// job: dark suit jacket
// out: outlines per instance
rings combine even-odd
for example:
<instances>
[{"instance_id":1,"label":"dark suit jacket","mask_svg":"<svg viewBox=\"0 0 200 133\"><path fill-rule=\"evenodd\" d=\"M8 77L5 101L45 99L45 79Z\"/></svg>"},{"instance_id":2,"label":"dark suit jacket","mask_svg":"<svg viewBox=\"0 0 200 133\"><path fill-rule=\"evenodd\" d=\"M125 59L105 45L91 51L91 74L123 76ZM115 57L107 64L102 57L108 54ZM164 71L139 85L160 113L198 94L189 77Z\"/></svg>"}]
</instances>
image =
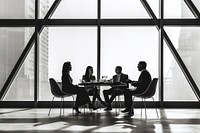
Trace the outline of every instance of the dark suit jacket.
<instances>
[{"instance_id":1,"label":"dark suit jacket","mask_svg":"<svg viewBox=\"0 0 200 133\"><path fill-rule=\"evenodd\" d=\"M147 70L143 70L140 75L138 81L136 81L132 83L131 84L136 87L137 87L136 90L136 91L140 93L144 92L147 88L152 79L151 80L151 75L150 74Z\"/></svg>"},{"instance_id":2,"label":"dark suit jacket","mask_svg":"<svg viewBox=\"0 0 200 133\"><path fill-rule=\"evenodd\" d=\"M127 83L127 84L127 86L125 87L119 87L122 88L128 88L128 83L127 82L128 78L128 75L121 73L120 80L120 82ZM113 78L113 82L117 82L117 75L114 75Z\"/></svg>"}]
</instances>

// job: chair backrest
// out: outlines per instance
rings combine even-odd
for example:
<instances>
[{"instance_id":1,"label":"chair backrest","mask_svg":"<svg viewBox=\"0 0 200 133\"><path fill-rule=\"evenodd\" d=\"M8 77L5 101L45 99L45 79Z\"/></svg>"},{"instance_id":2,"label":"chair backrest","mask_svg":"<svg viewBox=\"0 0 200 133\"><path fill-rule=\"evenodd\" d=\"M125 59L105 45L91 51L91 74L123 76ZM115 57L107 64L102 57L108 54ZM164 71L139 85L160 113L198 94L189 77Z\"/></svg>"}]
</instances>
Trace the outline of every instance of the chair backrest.
<instances>
[{"instance_id":1,"label":"chair backrest","mask_svg":"<svg viewBox=\"0 0 200 133\"><path fill-rule=\"evenodd\" d=\"M158 78L154 78L150 83L147 89L141 96L142 97L149 98L153 96L155 94L156 90L156 89Z\"/></svg>"},{"instance_id":2,"label":"chair backrest","mask_svg":"<svg viewBox=\"0 0 200 133\"><path fill-rule=\"evenodd\" d=\"M55 80L52 78L49 79L51 91L54 96L58 97L63 96L64 93L62 91Z\"/></svg>"}]
</instances>

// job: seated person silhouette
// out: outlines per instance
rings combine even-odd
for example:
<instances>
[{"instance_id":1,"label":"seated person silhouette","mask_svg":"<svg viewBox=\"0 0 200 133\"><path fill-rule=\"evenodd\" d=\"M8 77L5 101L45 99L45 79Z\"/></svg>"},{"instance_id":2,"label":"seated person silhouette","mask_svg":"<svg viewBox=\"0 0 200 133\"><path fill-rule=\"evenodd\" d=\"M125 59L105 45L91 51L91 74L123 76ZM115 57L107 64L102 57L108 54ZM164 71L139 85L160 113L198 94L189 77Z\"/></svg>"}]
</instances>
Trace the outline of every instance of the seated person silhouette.
<instances>
[{"instance_id":1,"label":"seated person silhouette","mask_svg":"<svg viewBox=\"0 0 200 133\"><path fill-rule=\"evenodd\" d=\"M94 109L97 109L93 107L91 103L90 99L87 93L85 88L83 87L77 87L79 86L72 84L73 80L70 75L70 71L72 70L72 67L70 62L66 62L63 64L62 73L62 90L67 93L76 94L77 94L76 100L75 102L75 106L73 108L77 113L81 113L78 108L83 105L88 104L90 109L96 110Z\"/></svg>"},{"instance_id":2,"label":"seated person silhouette","mask_svg":"<svg viewBox=\"0 0 200 133\"><path fill-rule=\"evenodd\" d=\"M92 105L93 107L96 100L96 98L100 101L102 105L107 106L107 104L101 99L99 90L98 90L96 86L92 87L85 87L88 94L88 95L93 96ZM91 66L87 66L86 70L85 75L82 76L82 82L91 82L96 80L95 76L93 74L93 67Z\"/></svg>"},{"instance_id":3,"label":"seated person silhouette","mask_svg":"<svg viewBox=\"0 0 200 133\"><path fill-rule=\"evenodd\" d=\"M129 84L130 82L132 86L136 87L137 88L133 90L131 89L126 89L124 93L125 101L125 109L120 112L126 113L124 112L127 112L129 116L135 115L134 114L134 112L132 106L133 101L132 100L132 95L137 94L139 94L145 92L152 79L151 80L151 76L150 74L146 69L147 64L146 63L145 61L140 61L138 64L137 69L138 67L138 71L142 72L141 73L139 77L138 81L133 81L129 80Z\"/></svg>"},{"instance_id":4,"label":"seated person silhouette","mask_svg":"<svg viewBox=\"0 0 200 133\"><path fill-rule=\"evenodd\" d=\"M128 88L128 84L125 86L114 86L111 88L107 90L104 90L103 92L105 100L106 104L107 102L107 106L105 110L105 111L112 110L111 104L114 99L117 95L119 95L123 94L126 89ZM128 75L122 73L122 68L121 66L117 66L115 69L116 75L114 75L112 79L113 83L114 84L120 82L126 83L128 79ZM109 95L111 95L110 99L109 100Z\"/></svg>"}]
</instances>

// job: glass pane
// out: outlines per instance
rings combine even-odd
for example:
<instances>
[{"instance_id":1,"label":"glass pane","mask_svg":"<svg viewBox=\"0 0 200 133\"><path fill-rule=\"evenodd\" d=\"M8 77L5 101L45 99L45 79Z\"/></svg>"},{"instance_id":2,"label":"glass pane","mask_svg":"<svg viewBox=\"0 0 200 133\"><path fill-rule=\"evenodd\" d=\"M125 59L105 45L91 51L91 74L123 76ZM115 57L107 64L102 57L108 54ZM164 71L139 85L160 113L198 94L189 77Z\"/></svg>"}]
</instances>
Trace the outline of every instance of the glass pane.
<instances>
[{"instance_id":1,"label":"glass pane","mask_svg":"<svg viewBox=\"0 0 200 133\"><path fill-rule=\"evenodd\" d=\"M34 19L35 17L35 0L0 0L0 19Z\"/></svg>"},{"instance_id":2,"label":"glass pane","mask_svg":"<svg viewBox=\"0 0 200 133\"><path fill-rule=\"evenodd\" d=\"M170 39L173 35L174 31L178 31L179 29L179 35L178 37L173 39L173 43L177 43L177 47L176 47L178 52L186 66L192 76L198 87L200 87L200 70L197 66L199 65L200 49L199 43L200 39L199 38L200 32L200 28L198 27L167 27L166 29L170 37Z\"/></svg>"},{"instance_id":3,"label":"glass pane","mask_svg":"<svg viewBox=\"0 0 200 133\"><path fill-rule=\"evenodd\" d=\"M45 28L40 36L41 41L46 39L46 42L40 43L41 47L40 56L40 100L50 100L52 99L52 95L50 91L49 82L49 78L54 78L56 81L61 82L62 67L63 63L67 61L71 61L72 65L72 70L70 74L73 79L73 83L76 84L80 83L80 79L81 79L85 72L86 67L89 65L93 66L94 70L94 74L96 77L97 69L96 63L97 61L97 28L95 27L59 27L54 28ZM73 98L69 98L70 101Z\"/></svg>"},{"instance_id":4,"label":"glass pane","mask_svg":"<svg viewBox=\"0 0 200 133\"><path fill-rule=\"evenodd\" d=\"M11 72L13 68L21 54L28 42L34 31L34 28L0 28L0 88L2 88L7 79Z\"/></svg>"},{"instance_id":5,"label":"glass pane","mask_svg":"<svg viewBox=\"0 0 200 133\"><path fill-rule=\"evenodd\" d=\"M183 0L165 0L164 3L164 17L167 18L194 18L193 14L192 13L188 7Z\"/></svg>"},{"instance_id":6,"label":"glass pane","mask_svg":"<svg viewBox=\"0 0 200 133\"><path fill-rule=\"evenodd\" d=\"M101 12L102 18L149 18L149 16L142 4L139 0L102 0L101 3Z\"/></svg>"},{"instance_id":7,"label":"glass pane","mask_svg":"<svg viewBox=\"0 0 200 133\"><path fill-rule=\"evenodd\" d=\"M157 18L159 18L159 1L161 0L147 0L147 2L150 6Z\"/></svg>"},{"instance_id":8,"label":"glass pane","mask_svg":"<svg viewBox=\"0 0 200 133\"><path fill-rule=\"evenodd\" d=\"M167 101L197 101L197 99L194 94L190 86L177 63L174 59L172 55L167 46L167 44L165 44L164 51L164 100ZM181 91L181 96L180 94Z\"/></svg>"},{"instance_id":9,"label":"glass pane","mask_svg":"<svg viewBox=\"0 0 200 133\"><path fill-rule=\"evenodd\" d=\"M39 18L44 18L47 13L49 9L52 5L55 0L40 0L40 7L39 5L40 9Z\"/></svg>"},{"instance_id":10,"label":"glass pane","mask_svg":"<svg viewBox=\"0 0 200 133\"><path fill-rule=\"evenodd\" d=\"M151 74L152 78L154 78L158 77L158 32L156 28L154 27L102 27L101 36L102 36L101 59L101 76L108 76L109 80L114 74L115 76L115 67L119 65L120 66L122 66L122 72L126 74L128 74L129 78L133 80L138 80L140 73L137 68L137 65L139 61L143 60L147 62L147 68ZM158 101L157 93L155 97Z\"/></svg>"},{"instance_id":11,"label":"glass pane","mask_svg":"<svg viewBox=\"0 0 200 133\"><path fill-rule=\"evenodd\" d=\"M97 0L62 0L61 3L60 3L52 17L53 18L97 18Z\"/></svg>"},{"instance_id":12,"label":"glass pane","mask_svg":"<svg viewBox=\"0 0 200 133\"><path fill-rule=\"evenodd\" d=\"M32 47L32 48L25 60L18 73L9 89L6 95L4 100L7 101L33 101L34 99L34 47Z\"/></svg>"},{"instance_id":13,"label":"glass pane","mask_svg":"<svg viewBox=\"0 0 200 133\"><path fill-rule=\"evenodd\" d=\"M165 27L167 33L178 52L186 66L197 85L199 88L200 84L200 75L199 77L200 72L198 66L198 60L200 56L199 53L199 48L198 44L199 40L198 35L200 33L200 29L196 27L195 28L187 27ZM184 90L186 91L185 94L189 95L182 98L184 99L182 99L177 96L174 96L178 98L172 100L192 100L196 99L192 90L185 78L177 63L174 63L175 62L173 58L169 58L169 55L172 54L168 52L167 54L166 55L165 61L168 60L168 63L166 63L165 67L168 66L165 73L167 76L167 72L169 71L173 71L170 73L179 73L180 77L177 77L177 74L175 74L171 77L175 77L172 79L176 81L173 82L178 82L175 84L181 84L179 85L175 85L173 86L177 86L177 88L176 90L181 88L181 91ZM175 80L180 80L179 82ZM173 62L173 65L171 65L172 63ZM182 82L185 81L184 83Z\"/></svg>"}]
</instances>

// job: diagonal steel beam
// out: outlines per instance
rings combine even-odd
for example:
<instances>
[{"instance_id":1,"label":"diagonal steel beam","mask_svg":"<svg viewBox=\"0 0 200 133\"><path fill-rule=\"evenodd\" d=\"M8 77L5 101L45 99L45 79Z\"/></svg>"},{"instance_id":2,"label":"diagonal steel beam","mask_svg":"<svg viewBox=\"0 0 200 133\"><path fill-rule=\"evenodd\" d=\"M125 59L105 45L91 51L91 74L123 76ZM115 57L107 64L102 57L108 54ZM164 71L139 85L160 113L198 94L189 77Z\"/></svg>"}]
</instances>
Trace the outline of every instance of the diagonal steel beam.
<instances>
[{"instance_id":1,"label":"diagonal steel beam","mask_svg":"<svg viewBox=\"0 0 200 133\"><path fill-rule=\"evenodd\" d=\"M190 85L195 95L200 102L200 90L198 88L191 75L181 58L177 51L176 50L174 46L164 29L163 30L163 36L165 41L173 55L179 65L179 66L181 69L183 73ZM142 3L146 10L150 16L151 17L155 20L157 19L157 18L154 13L152 9L150 7L146 0L141 0ZM154 23L158 26L156 26L159 31L160 29L160 24L158 23ZM158 21L153 21L156 22Z\"/></svg>"},{"instance_id":2,"label":"diagonal steel beam","mask_svg":"<svg viewBox=\"0 0 200 133\"><path fill-rule=\"evenodd\" d=\"M153 20L156 25L156 27L159 31L160 27L159 21L153 11L149 5L146 0L141 0L141 2L144 7L149 15Z\"/></svg>"},{"instance_id":3,"label":"diagonal steel beam","mask_svg":"<svg viewBox=\"0 0 200 133\"><path fill-rule=\"evenodd\" d=\"M3 87L0 92L0 101L1 99L2 101L5 96L10 86L14 80L16 76L19 71L19 70L24 62L34 43L35 43L36 33L37 32L34 32L31 38L23 51L15 65L6 81ZM47 13L44 18L44 21L49 19L51 17L58 6L60 4L61 0L55 0L53 4ZM40 24L38 27L39 34L41 33L44 27L43 24ZM38 23L34 24L37 25L38 25Z\"/></svg>"},{"instance_id":4,"label":"diagonal steel beam","mask_svg":"<svg viewBox=\"0 0 200 133\"><path fill-rule=\"evenodd\" d=\"M184 0L184 1L189 8L190 10L196 18L200 19L200 13L194 4L191 0Z\"/></svg>"}]
</instances>

